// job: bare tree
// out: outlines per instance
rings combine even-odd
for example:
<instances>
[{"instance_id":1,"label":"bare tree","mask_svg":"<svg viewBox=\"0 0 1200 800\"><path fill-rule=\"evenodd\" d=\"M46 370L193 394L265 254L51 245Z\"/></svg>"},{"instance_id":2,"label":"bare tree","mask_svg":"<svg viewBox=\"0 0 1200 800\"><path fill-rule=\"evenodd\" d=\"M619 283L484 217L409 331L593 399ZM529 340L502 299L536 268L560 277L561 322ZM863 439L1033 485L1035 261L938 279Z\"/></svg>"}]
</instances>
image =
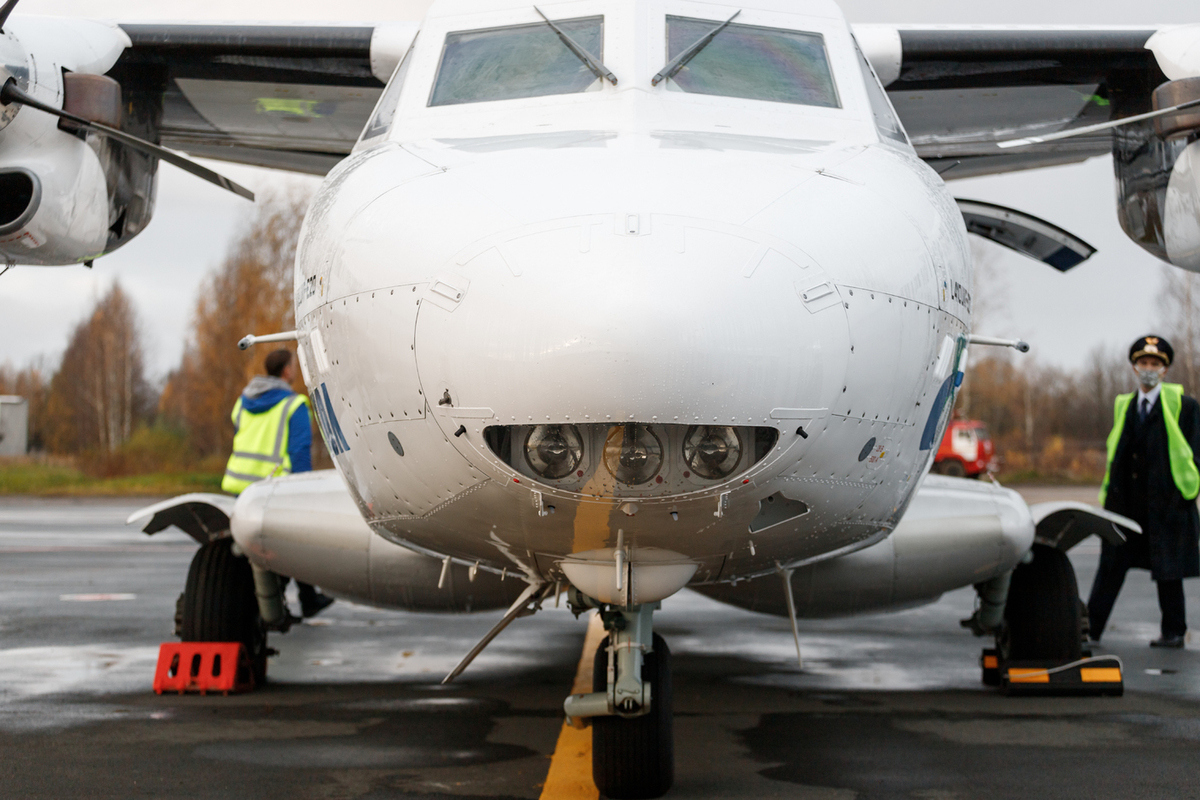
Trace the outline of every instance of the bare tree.
<instances>
[{"instance_id":1,"label":"bare tree","mask_svg":"<svg viewBox=\"0 0 1200 800\"><path fill-rule=\"evenodd\" d=\"M150 416L154 403L151 388L145 378L140 326L132 303L119 284L115 283L109 292L99 300L90 315L74 329L58 370L50 382L46 411L48 446L58 452L113 452L130 437L136 424Z\"/></svg>"},{"instance_id":2,"label":"bare tree","mask_svg":"<svg viewBox=\"0 0 1200 800\"><path fill-rule=\"evenodd\" d=\"M1180 269L1164 269L1162 285L1157 299L1164 323L1162 334L1168 338L1175 350L1175 357L1171 372L1171 379L1183 384L1187 393L1194 396L1200 389L1200 275Z\"/></svg>"},{"instance_id":3,"label":"bare tree","mask_svg":"<svg viewBox=\"0 0 1200 800\"><path fill-rule=\"evenodd\" d=\"M1098 345L1089 354L1088 361L1078 378L1078 389L1074 398L1076 430L1079 436L1096 442L1105 439L1112 424L1113 407L1115 395L1133 390L1133 376L1126 355L1121 348Z\"/></svg>"},{"instance_id":4,"label":"bare tree","mask_svg":"<svg viewBox=\"0 0 1200 800\"><path fill-rule=\"evenodd\" d=\"M999 255L996 248L971 236L969 241L973 265L973 284L971 289L972 307L972 329L990 336L996 334L989 328L1005 316L1008 301L1007 286L1003 281L999 267ZM955 414L968 418L972 413L973 391L969 372L955 403ZM988 348L976 348L969 357L972 362L979 358L978 350Z\"/></svg>"},{"instance_id":5,"label":"bare tree","mask_svg":"<svg viewBox=\"0 0 1200 800\"><path fill-rule=\"evenodd\" d=\"M1008 285L1003 278L999 246L971 236L970 248L974 266L973 273L974 279L971 291L973 328L981 332L990 326L997 325L1006 317L1009 299Z\"/></svg>"}]
</instances>

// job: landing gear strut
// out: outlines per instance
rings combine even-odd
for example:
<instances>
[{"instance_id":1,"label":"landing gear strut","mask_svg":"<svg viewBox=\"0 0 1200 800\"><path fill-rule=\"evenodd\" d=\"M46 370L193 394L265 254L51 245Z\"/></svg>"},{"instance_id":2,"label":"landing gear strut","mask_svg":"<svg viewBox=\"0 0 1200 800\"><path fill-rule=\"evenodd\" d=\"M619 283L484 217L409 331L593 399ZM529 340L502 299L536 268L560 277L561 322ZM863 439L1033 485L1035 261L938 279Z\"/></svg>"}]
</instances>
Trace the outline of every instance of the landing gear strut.
<instances>
[{"instance_id":1,"label":"landing gear strut","mask_svg":"<svg viewBox=\"0 0 1200 800\"><path fill-rule=\"evenodd\" d=\"M614 800L631 800L662 797L673 785L673 729L670 651L662 637L652 632L652 614L661 604L650 603L625 609L597 602L572 589L571 601L574 608L590 606L598 608L609 634L598 647L593 660L593 693L585 695L572 695L563 703L568 718L574 722L590 720L593 731L593 779L602 794Z\"/></svg>"},{"instance_id":2,"label":"landing gear strut","mask_svg":"<svg viewBox=\"0 0 1200 800\"><path fill-rule=\"evenodd\" d=\"M185 591L177 608L178 633L183 641L242 642L249 658L255 685L260 686L265 682L268 651L266 628L260 616L251 566L245 557L233 554L233 539L221 538L203 545L194 557L189 570Z\"/></svg>"},{"instance_id":3,"label":"landing gear strut","mask_svg":"<svg viewBox=\"0 0 1200 800\"><path fill-rule=\"evenodd\" d=\"M1074 570L1066 554L1052 547L1035 543L1031 550L1032 560L1019 565L1013 572L1004 613L1005 623L997 642L1003 661L1052 661L1065 663L1081 659L1083 624Z\"/></svg>"},{"instance_id":4,"label":"landing gear strut","mask_svg":"<svg viewBox=\"0 0 1200 800\"><path fill-rule=\"evenodd\" d=\"M611 798L657 798L666 793L673 783L673 718L670 661L670 651L661 636L653 634L653 649L644 654L641 673L642 683L652 691L649 710L638 717L600 716L593 718L593 780L604 795ZM610 649L607 637L598 648L594 658L593 688L597 693L607 689L606 671Z\"/></svg>"},{"instance_id":5,"label":"landing gear strut","mask_svg":"<svg viewBox=\"0 0 1200 800\"><path fill-rule=\"evenodd\" d=\"M1027 557L1013 572L1004 598L998 594L1003 577L977 586L981 601L980 610L965 624L981 635L1002 608L1003 620L995 629L997 647L984 651L981 663L984 684L999 686L1009 695L1119 695L1123 693L1122 665L1119 659L1111 656L1094 656L1082 647L1086 632L1086 613L1079 596L1073 568L1065 552L1050 545L1035 543Z\"/></svg>"}]
</instances>

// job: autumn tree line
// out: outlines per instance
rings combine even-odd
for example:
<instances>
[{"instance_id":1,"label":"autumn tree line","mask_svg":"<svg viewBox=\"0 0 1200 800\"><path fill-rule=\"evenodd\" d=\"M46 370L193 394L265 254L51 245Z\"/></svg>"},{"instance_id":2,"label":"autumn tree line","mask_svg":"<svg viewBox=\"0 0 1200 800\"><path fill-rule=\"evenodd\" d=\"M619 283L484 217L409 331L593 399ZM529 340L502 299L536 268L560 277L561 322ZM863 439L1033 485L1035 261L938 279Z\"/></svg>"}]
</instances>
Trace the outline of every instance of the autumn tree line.
<instances>
[{"instance_id":1,"label":"autumn tree line","mask_svg":"<svg viewBox=\"0 0 1200 800\"><path fill-rule=\"evenodd\" d=\"M1128 358L1128 344L1101 344L1092 349L1083 367L1071 370L1040 364L1034 356L987 348L974 348L954 414L985 422L993 438L1000 461L998 475L1004 480L1062 480L1097 483L1103 478L1106 457L1105 442L1113 424L1114 395L1137 390ZM1175 358L1166 380L1182 384L1187 395L1200 396L1200 275L1173 269L1165 270L1157 299L1160 325L1154 332L1167 338L1175 349Z\"/></svg>"},{"instance_id":2,"label":"autumn tree line","mask_svg":"<svg viewBox=\"0 0 1200 800\"><path fill-rule=\"evenodd\" d=\"M39 360L19 369L0 365L0 394L17 394L29 399L31 450L75 459L86 471L101 477L149 472L221 471L232 443L231 407L250 378L261 371L264 349L237 350L236 343L245 333L265 334L294 328L292 274L296 243L309 197L295 192L266 197L221 264L205 280L191 313L190 331L179 366L157 384L145 373L143 332L130 296L116 283L75 327L56 367ZM997 446L1001 478L1097 481L1103 475L1105 438L1112 424L1113 395L1135 388L1123 346L1099 344L1082 367L1072 370L1038 363L1035 356L975 347L954 413L985 422ZM1182 383L1189 394L1200 395L1200 276L1173 269L1165 272L1159 299L1163 334L1175 345L1176 359L1168 379ZM314 465L330 464L322 442L315 437ZM977 280L988 281L987 252L980 254Z\"/></svg>"},{"instance_id":3,"label":"autumn tree line","mask_svg":"<svg viewBox=\"0 0 1200 800\"><path fill-rule=\"evenodd\" d=\"M240 351L235 343L247 333L259 335L294 329L292 273L296 244L309 197L296 192L267 196L219 266L204 280L191 314L191 326L180 364L157 385L146 373L144 333L130 295L116 282L72 331L62 357L54 369L39 360L22 368L0 367L0 394L22 395L30 402L30 450L75 458L87 472L102 477L150 472L221 471L228 455L233 431L229 411L251 377L262 372L263 347Z\"/></svg>"}]
</instances>

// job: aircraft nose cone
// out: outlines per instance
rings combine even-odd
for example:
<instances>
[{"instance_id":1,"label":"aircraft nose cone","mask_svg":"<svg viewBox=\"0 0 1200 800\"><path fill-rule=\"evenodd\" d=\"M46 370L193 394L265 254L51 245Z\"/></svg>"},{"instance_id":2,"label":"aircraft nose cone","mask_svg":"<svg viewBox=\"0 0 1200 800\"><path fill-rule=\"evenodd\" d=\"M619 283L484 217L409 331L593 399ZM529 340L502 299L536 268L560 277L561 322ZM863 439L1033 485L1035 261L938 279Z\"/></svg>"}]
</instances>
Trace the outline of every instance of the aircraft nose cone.
<instances>
[{"instance_id":1,"label":"aircraft nose cone","mask_svg":"<svg viewBox=\"0 0 1200 800\"><path fill-rule=\"evenodd\" d=\"M846 316L833 280L812 259L791 246L745 230L684 219L644 215L641 219L591 217L511 232L507 240L486 246L435 278L423 297L417 321L416 352L421 383L434 397L449 389L456 405L491 409L501 422L606 420L759 422L775 408L826 408L842 390L849 344Z\"/></svg>"}]
</instances>

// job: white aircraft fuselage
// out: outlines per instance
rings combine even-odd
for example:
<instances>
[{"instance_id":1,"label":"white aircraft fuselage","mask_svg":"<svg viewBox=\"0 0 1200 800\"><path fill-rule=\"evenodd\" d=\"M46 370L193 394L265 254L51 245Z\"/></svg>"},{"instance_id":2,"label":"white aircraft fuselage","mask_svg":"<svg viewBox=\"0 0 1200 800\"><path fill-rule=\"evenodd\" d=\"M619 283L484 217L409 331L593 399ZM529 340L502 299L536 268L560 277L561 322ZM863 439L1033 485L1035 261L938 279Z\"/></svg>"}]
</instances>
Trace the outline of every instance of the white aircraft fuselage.
<instances>
[{"instance_id":1,"label":"white aircraft fuselage","mask_svg":"<svg viewBox=\"0 0 1200 800\"><path fill-rule=\"evenodd\" d=\"M837 108L682 91L650 80L668 60L663 14L721 22L740 8L697 3L581 0L539 6L553 21L603 16L603 63L618 77L573 94L432 105L447 34L540 22L528 4L435 3L357 151L326 177L304 225L296 265L296 313L302 365L328 445L368 524L385 538L423 552L535 580L558 579L572 562L605 561L617 546L668 563L696 565L683 582L729 581L829 558L874 544L895 528L937 449L961 374L970 323L971 263L962 216L941 179L884 126L890 109L869 94L870 75L835 4L766 2L744 7L736 22L821 34L836 89Z\"/></svg>"}]
</instances>

